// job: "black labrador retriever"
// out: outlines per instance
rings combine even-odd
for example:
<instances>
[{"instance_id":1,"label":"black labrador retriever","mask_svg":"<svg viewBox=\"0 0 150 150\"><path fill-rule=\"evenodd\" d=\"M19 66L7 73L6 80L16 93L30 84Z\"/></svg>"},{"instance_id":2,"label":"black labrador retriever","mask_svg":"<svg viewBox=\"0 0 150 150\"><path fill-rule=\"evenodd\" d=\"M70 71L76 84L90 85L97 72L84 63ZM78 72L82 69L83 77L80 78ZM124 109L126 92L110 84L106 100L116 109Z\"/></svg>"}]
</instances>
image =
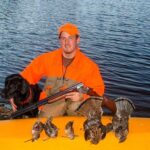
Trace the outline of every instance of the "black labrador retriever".
<instances>
[{"instance_id":1,"label":"black labrador retriever","mask_svg":"<svg viewBox=\"0 0 150 150\"><path fill-rule=\"evenodd\" d=\"M33 85L29 84L27 80L23 78L20 74L14 74L10 75L5 78L5 82L4 89L2 89L1 93L1 97L9 100L13 98L14 102L14 103L17 107L17 110L19 110L32 104L38 101L40 96L41 90L38 85L38 84ZM24 114L24 116L33 117L37 116L38 112L38 109L34 109L36 110L33 110Z\"/></svg>"}]
</instances>

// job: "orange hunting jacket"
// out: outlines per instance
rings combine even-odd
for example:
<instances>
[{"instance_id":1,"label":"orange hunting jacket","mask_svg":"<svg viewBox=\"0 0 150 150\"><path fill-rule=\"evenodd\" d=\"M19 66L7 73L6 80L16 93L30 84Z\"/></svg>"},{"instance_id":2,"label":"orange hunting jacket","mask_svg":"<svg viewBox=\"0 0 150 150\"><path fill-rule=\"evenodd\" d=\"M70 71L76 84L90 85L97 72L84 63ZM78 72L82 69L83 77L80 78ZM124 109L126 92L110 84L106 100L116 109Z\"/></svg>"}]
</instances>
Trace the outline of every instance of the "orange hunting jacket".
<instances>
[{"instance_id":1,"label":"orange hunting jacket","mask_svg":"<svg viewBox=\"0 0 150 150\"><path fill-rule=\"evenodd\" d=\"M44 98L50 94L56 93L58 89L57 88L62 86L64 83L66 87L76 83L81 82L86 86L91 88L101 96L104 94L104 83L97 64L95 63L81 52L79 48L78 49L75 58L67 68L65 72L65 80L62 82L64 74L65 69L62 63L62 50L60 47L59 49L49 52L40 55L33 60L31 62L20 74L31 84L36 84L41 78L46 77L47 79L44 89L44 91L42 94L41 99ZM85 93L84 98L84 99L88 98L88 97Z\"/></svg>"}]
</instances>

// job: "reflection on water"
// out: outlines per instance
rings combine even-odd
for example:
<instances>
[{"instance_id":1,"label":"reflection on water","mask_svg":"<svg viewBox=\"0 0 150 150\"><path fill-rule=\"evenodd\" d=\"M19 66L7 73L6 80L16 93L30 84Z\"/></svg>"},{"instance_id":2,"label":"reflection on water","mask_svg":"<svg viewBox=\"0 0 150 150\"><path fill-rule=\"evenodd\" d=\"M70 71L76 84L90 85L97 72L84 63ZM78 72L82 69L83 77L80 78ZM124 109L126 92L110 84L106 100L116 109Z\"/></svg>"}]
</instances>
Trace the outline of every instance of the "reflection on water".
<instances>
[{"instance_id":1,"label":"reflection on water","mask_svg":"<svg viewBox=\"0 0 150 150\"><path fill-rule=\"evenodd\" d=\"M16 0L12 1L8 0L1 0L0 3L0 68L0 88L2 88L4 80L7 75L21 71L29 62L34 57L44 52L55 49L59 46L57 38L57 28L63 23L69 21L77 24L81 32L81 42L80 46L82 50L98 64L106 84L106 95L115 98L121 96L125 96L133 100L137 108L137 112L133 115L150 117L150 54L150 17L150 1L144 0L131 1L127 0L125 1L121 0L103 0L99 1L95 0L75 0L77 1L69 0L68 1L62 0L53 1L47 0L39 0L33 1L23 0Z\"/></svg>"}]
</instances>

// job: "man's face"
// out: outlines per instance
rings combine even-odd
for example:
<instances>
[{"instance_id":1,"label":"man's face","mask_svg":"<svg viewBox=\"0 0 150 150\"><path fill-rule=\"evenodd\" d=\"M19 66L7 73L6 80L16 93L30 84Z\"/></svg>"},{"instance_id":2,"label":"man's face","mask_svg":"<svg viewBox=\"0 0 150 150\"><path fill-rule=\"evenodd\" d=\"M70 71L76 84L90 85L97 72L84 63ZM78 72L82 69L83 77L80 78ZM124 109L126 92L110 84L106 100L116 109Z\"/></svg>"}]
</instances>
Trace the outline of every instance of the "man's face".
<instances>
[{"instance_id":1,"label":"man's face","mask_svg":"<svg viewBox=\"0 0 150 150\"><path fill-rule=\"evenodd\" d=\"M73 54L75 51L79 43L79 37L78 37L75 35L72 36L66 32L62 32L59 39L60 41L61 48L62 48L64 53L67 54Z\"/></svg>"}]
</instances>

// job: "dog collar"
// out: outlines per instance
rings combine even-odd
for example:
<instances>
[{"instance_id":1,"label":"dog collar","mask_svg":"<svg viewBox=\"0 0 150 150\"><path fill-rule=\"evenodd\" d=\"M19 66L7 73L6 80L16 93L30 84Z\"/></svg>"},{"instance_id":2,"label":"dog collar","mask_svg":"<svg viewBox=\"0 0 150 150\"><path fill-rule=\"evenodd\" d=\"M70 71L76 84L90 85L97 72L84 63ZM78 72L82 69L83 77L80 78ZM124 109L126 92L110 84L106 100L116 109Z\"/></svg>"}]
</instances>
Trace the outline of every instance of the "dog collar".
<instances>
[{"instance_id":1,"label":"dog collar","mask_svg":"<svg viewBox=\"0 0 150 150\"><path fill-rule=\"evenodd\" d=\"M32 96L33 95L32 92L31 87L29 90L29 94L28 98L20 102L21 105L23 105L31 102Z\"/></svg>"}]
</instances>

